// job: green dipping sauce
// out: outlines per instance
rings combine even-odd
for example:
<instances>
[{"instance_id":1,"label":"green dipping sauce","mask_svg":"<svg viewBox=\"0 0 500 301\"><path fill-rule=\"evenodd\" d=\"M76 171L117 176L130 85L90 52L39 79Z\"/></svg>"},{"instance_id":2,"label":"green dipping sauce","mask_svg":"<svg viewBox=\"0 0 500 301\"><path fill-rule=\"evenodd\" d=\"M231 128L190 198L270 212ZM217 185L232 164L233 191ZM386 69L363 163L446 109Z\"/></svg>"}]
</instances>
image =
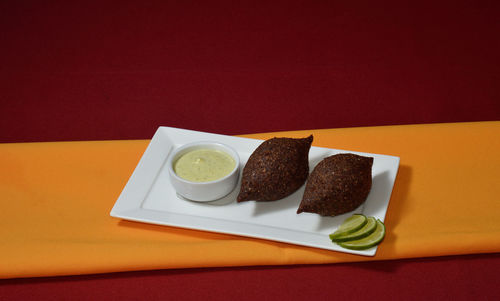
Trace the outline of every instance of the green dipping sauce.
<instances>
[{"instance_id":1,"label":"green dipping sauce","mask_svg":"<svg viewBox=\"0 0 500 301\"><path fill-rule=\"evenodd\" d=\"M222 151L214 149L204 148L206 149L198 149L185 153L175 161L173 168L176 174L183 179L194 182L207 182L216 180L222 178L230 173L235 168L236 162L230 155Z\"/></svg>"}]
</instances>

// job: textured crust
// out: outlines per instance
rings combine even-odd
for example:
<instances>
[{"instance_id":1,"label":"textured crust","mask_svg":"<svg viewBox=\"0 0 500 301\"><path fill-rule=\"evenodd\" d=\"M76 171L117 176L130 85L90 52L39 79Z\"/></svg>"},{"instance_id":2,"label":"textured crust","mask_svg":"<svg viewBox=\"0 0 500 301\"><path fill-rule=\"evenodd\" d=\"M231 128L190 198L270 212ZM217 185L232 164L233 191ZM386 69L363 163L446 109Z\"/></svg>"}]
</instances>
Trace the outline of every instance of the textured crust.
<instances>
[{"instance_id":1,"label":"textured crust","mask_svg":"<svg viewBox=\"0 0 500 301\"><path fill-rule=\"evenodd\" d=\"M253 200L258 201L273 201L281 199L291 194L301 187L305 182L309 173L309 164L308 160L309 152L313 139L312 135L308 137L300 139L286 138L274 138L264 141L251 155L243 170L241 187L240 192L237 198L238 202Z\"/></svg>"},{"instance_id":2,"label":"textured crust","mask_svg":"<svg viewBox=\"0 0 500 301\"><path fill-rule=\"evenodd\" d=\"M314 169L307 182L303 198L296 213L306 212L315 213L324 216L333 216L342 214L353 210L360 206L366 199L370 191L372 183L372 170L373 158L361 156L353 154L338 154L323 159Z\"/></svg>"}]
</instances>

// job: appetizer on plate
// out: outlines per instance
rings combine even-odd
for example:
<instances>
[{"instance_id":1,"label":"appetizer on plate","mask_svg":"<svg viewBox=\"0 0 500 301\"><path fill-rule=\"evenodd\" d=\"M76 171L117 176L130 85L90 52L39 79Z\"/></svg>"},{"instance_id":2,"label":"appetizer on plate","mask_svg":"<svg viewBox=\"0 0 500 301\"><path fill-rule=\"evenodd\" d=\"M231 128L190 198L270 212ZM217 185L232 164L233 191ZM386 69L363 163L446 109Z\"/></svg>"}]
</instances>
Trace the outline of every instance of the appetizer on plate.
<instances>
[{"instance_id":1,"label":"appetizer on plate","mask_svg":"<svg viewBox=\"0 0 500 301\"><path fill-rule=\"evenodd\" d=\"M304 212L315 213L324 216L334 216L355 210L359 206L364 203L370 191L372 184L372 170L373 158L348 153L330 156L322 160L313 170L307 182L303 197L296 214Z\"/></svg>"},{"instance_id":2,"label":"appetizer on plate","mask_svg":"<svg viewBox=\"0 0 500 301\"><path fill-rule=\"evenodd\" d=\"M237 200L239 202L254 200L255 201L275 201L284 198L299 189L305 182L309 174L309 164L308 160L309 152L313 139L312 135L306 138L297 139L291 138L273 138L265 141L259 145L249 158L243 170L241 188Z\"/></svg>"}]
</instances>

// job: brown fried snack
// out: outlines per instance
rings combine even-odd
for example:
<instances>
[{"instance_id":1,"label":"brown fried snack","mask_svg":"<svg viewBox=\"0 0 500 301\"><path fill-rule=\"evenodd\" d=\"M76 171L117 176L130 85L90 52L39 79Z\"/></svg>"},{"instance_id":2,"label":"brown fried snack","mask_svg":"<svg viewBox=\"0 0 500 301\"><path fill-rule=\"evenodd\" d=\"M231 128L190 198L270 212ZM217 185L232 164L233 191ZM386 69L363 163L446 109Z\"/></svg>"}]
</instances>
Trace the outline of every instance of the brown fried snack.
<instances>
[{"instance_id":1,"label":"brown fried snack","mask_svg":"<svg viewBox=\"0 0 500 301\"><path fill-rule=\"evenodd\" d=\"M288 138L273 138L265 141L252 153L243 170L241 188L236 201L241 202L252 200L259 201L273 201L281 199L291 194L301 187L305 182L309 173L309 164L308 160L309 152L313 139L312 135L308 137L300 139Z\"/></svg>"},{"instance_id":2,"label":"brown fried snack","mask_svg":"<svg viewBox=\"0 0 500 301\"><path fill-rule=\"evenodd\" d=\"M370 191L372 183L372 172L373 158L361 156L353 154L338 154L323 159L314 169L308 179L303 197L296 214L303 212L315 213L324 216L333 216L342 214L353 210L360 206L366 199Z\"/></svg>"}]
</instances>

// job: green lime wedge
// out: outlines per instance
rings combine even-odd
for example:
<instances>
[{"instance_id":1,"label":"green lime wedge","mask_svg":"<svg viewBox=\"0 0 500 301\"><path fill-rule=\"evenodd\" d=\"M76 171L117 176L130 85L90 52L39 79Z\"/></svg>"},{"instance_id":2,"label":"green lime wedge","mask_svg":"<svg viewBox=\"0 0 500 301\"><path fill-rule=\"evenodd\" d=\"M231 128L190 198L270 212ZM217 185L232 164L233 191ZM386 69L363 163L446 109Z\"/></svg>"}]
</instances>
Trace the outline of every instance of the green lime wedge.
<instances>
[{"instance_id":1,"label":"green lime wedge","mask_svg":"<svg viewBox=\"0 0 500 301\"><path fill-rule=\"evenodd\" d=\"M335 232L329 235L332 240L340 236L343 236L357 231L363 227L367 222L367 217L361 214L354 214L343 222Z\"/></svg>"},{"instance_id":2,"label":"green lime wedge","mask_svg":"<svg viewBox=\"0 0 500 301\"><path fill-rule=\"evenodd\" d=\"M379 220L377 220L377 227L373 233L365 237L360 239L342 242L339 242L338 245L345 248L355 250L363 250L368 249L377 245L384 239L385 235L385 225Z\"/></svg>"},{"instance_id":3,"label":"green lime wedge","mask_svg":"<svg viewBox=\"0 0 500 301\"><path fill-rule=\"evenodd\" d=\"M373 217L368 217L367 219L367 223L361 228L359 230L352 233L334 237L333 236L332 241L337 242L342 242L346 241L357 240L365 237L371 234L376 230L377 226L377 220Z\"/></svg>"}]
</instances>

